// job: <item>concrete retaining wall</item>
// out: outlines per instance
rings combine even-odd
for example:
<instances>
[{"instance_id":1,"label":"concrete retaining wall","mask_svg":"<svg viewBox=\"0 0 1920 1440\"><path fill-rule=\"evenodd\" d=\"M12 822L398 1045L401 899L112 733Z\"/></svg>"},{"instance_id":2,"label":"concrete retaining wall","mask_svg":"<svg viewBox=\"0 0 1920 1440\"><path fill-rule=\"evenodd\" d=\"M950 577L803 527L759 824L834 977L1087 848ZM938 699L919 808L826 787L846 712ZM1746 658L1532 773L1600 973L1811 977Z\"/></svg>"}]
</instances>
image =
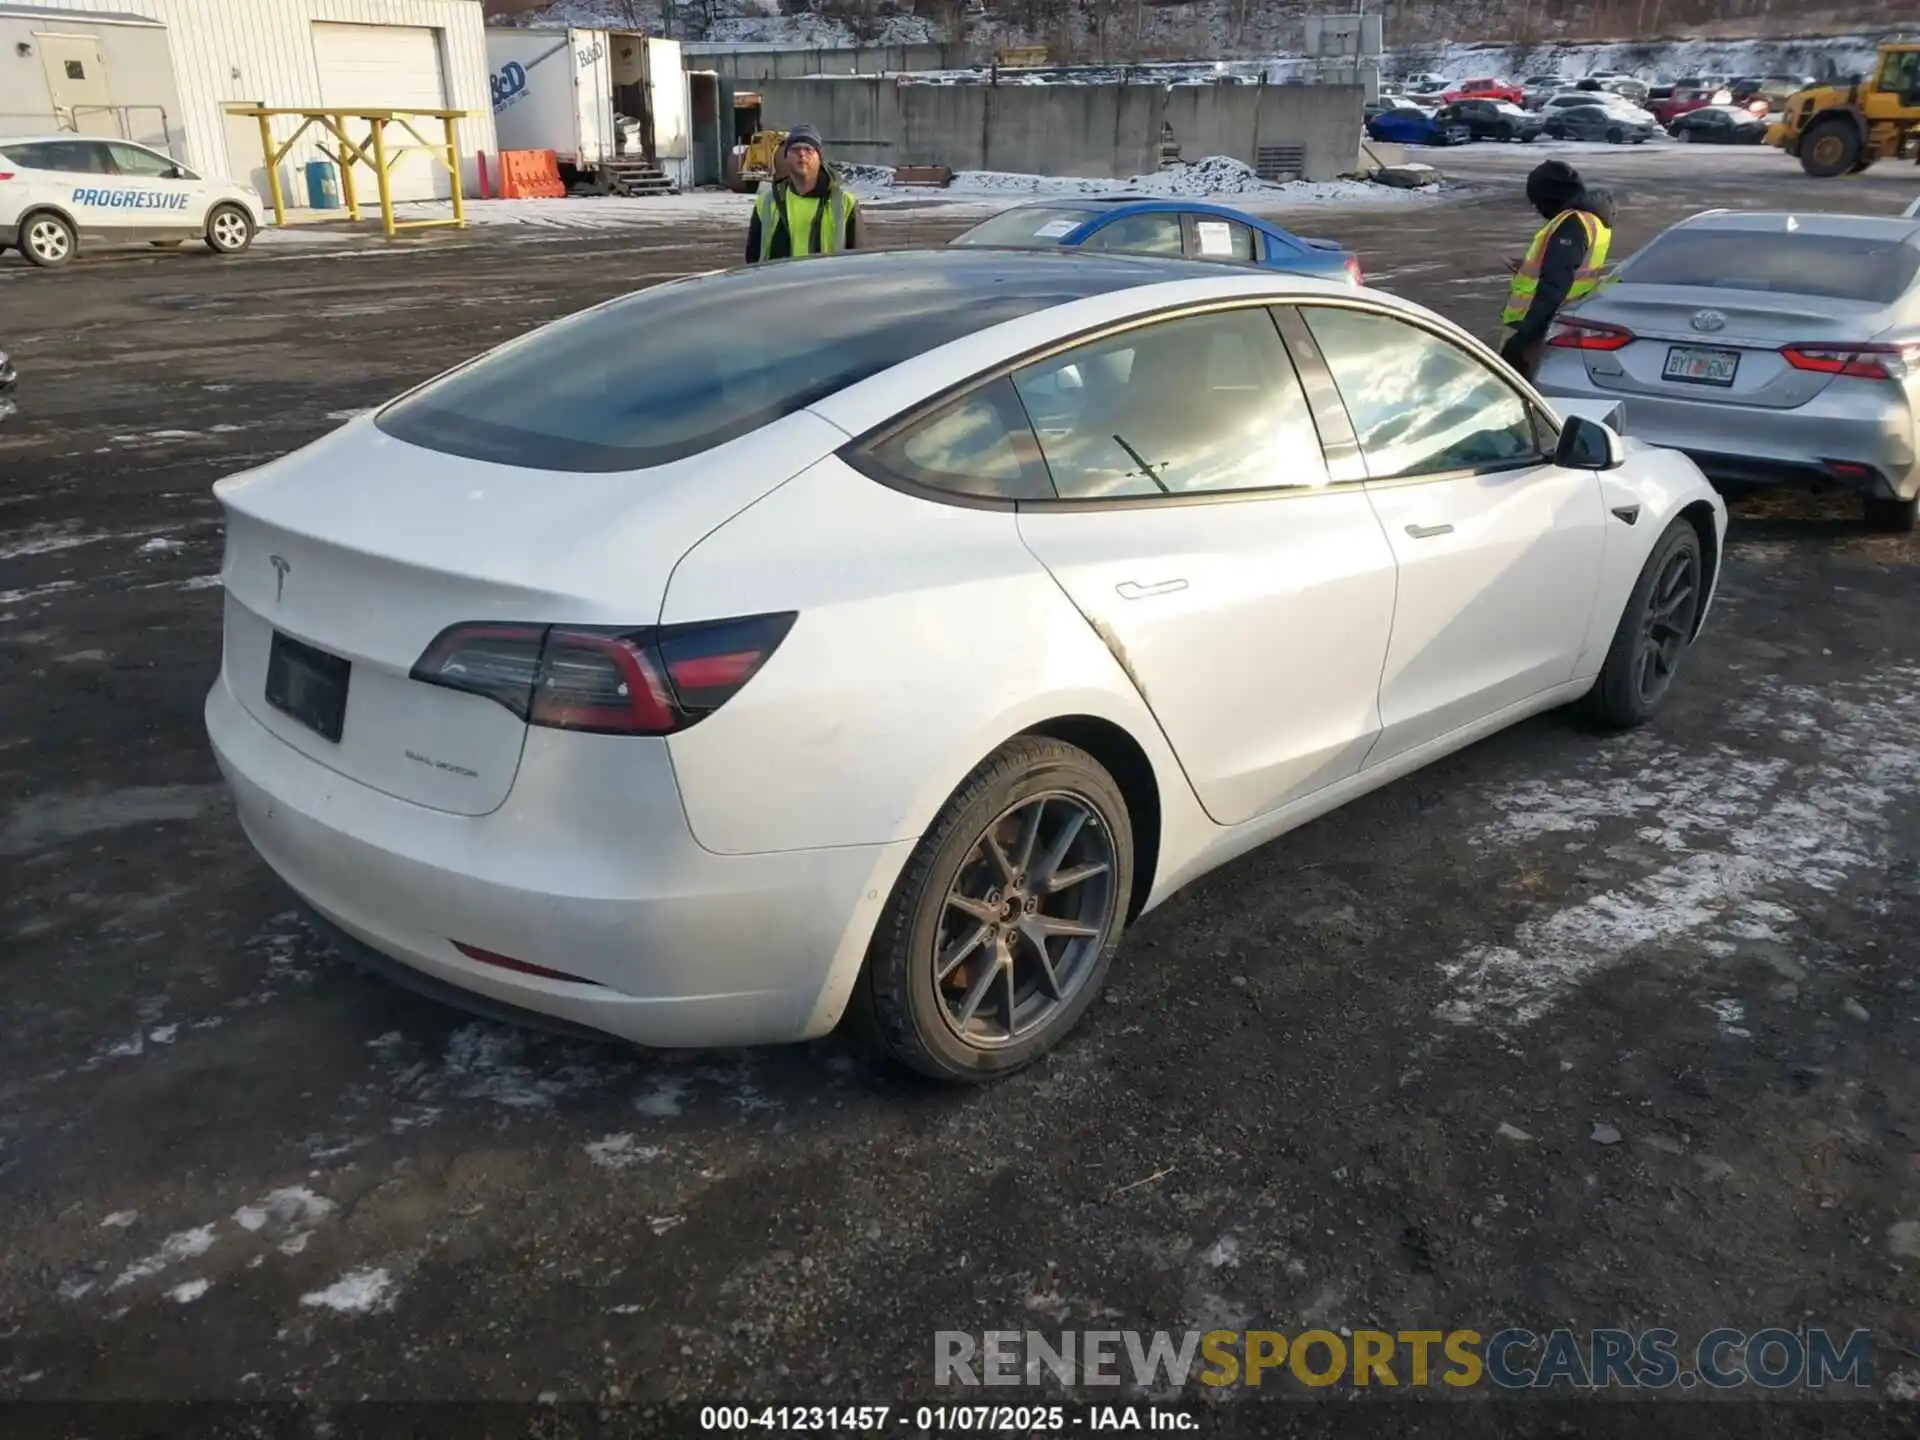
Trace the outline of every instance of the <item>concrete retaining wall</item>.
<instances>
[{"instance_id":1,"label":"concrete retaining wall","mask_svg":"<svg viewBox=\"0 0 1920 1440\"><path fill-rule=\"evenodd\" d=\"M846 161L883 165L944 164L955 170L990 170L1121 180L1157 169L1164 122L1187 161L1220 154L1255 165L1262 147L1295 146L1304 150L1304 178L1330 179L1353 170L1362 136L1363 91L1356 87L1312 86L941 86L864 78L769 79L759 83L763 122L776 130L807 122L820 130L832 154Z\"/></svg>"}]
</instances>

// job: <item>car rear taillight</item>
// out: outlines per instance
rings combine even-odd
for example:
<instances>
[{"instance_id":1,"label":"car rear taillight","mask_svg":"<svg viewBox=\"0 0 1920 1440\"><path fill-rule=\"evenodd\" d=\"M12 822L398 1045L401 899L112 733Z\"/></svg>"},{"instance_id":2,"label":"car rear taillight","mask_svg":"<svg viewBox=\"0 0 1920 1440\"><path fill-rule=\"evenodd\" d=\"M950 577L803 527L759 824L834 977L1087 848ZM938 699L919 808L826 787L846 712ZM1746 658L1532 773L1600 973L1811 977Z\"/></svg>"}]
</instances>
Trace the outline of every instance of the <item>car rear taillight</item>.
<instances>
[{"instance_id":1,"label":"car rear taillight","mask_svg":"<svg viewBox=\"0 0 1920 1440\"><path fill-rule=\"evenodd\" d=\"M0 182L10 181L15 178L15 172L0 170Z\"/></svg>"},{"instance_id":2,"label":"car rear taillight","mask_svg":"<svg viewBox=\"0 0 1920 1440\"><path fill-rule=\"evenodd\" d=\"M1555 320L1546 342L1549 346L1590 351L1616 352L1631 343L1635 338L1630 330L1600 322L1567 317Z\"/></svg>"},{"instance_id":3,"label":"car rear taillight","mask_svg":"<svg viewBox=\"0 0 1920 1440\"><path fill-rule=\"evenodd\" d=\"M790 612L655 628L520 625L478 622L453 625L436 637L410 671L411 679L494 700L532 726L603 734L664 735L683 730L721 707L759 671L790 630L796 614Z\"/></svg>"},{"instance_id":4,"label":"car rear taillight","mask_svg":"<svg viewBox=\"0 0 1920 1440\"><path fill-rule=\"evenodd\" d=\"M1920 345L1858 345L1838 346L1820 343L1804 343L1783 347L1781 353L1789 365L1798 370L1841 376L1899 381L1920 372Z\"/></svg>"},{"instance_id":5,"label":"car rear taillight","mask_svg":"<svg viewBox=\"0 0 1920 1440\"><path fill-rule=\"evenodd\" d=\"M1357 257L1349 256L1345 262L1345 269L1351 283L1357 288L1363 288L1365 284L1365 278L1363 269Z\"/></svg>"}]
</instances>

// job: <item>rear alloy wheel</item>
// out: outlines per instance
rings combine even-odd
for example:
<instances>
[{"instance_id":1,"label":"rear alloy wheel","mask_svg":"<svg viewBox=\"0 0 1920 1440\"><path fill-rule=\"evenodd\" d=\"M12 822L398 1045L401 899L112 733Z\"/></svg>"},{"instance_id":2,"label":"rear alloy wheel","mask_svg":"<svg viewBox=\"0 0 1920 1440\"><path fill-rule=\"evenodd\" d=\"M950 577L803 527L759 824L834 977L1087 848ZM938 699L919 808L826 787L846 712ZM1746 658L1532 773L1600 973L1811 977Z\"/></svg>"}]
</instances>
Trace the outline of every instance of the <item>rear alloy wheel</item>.
<instances>
[{"instance_id":1,"label":"rear alloy wheel","mask_svg":"<svg viewBox=\"0 0 1920 1440\"><path fill-rule=\"evenodd\" d=\"M1863 499L1864 521L1873 530L1890 533L1908 533L1916 529L1916 517L1920 514L1920 497L1904 499L1868 496Z\"/></svg>"},{"instance_id":2,"label":"rear alloy wheel","mask_svg":"<svg viewBox=\"0 0 1920 1440\"><path fill-rule=\"evenodd\" d=\"M1614 728L1632 728L1650 720L1664 701L1689 647L1705 601L1705 575L1700 537L1686 519L1676 519L1656 544L1626 605L1607 656L1586 705L1597 721Z\"/></svg>"},{"instance_id":3,"label":"rear alloy wheel","mask_svg":"<svg viewBox=\"0 0 1920 1440\"><path fill-rule=\"evenodd\" d=\"M255 227L251 217L241 206L225 204L214 208L207 218L205 237L208 247L218 254L238 254L248 249L254 239Z\"/></svg>"},{"instance_id":4,"label":"rear alloy wheel","mask_svg":"<svg viewBox=\"0 0 1920 1440\"><path fill-rule=\"evenodd\" d=\"M1817 178L1833 178L1848 172L1858 162L1863 145L1858 128L1850 119L1834 116L1815 123L1801 138L1799 153L1804 173Z\"/></svg>"},{"instance_id":5,"label":"rear alloy wheel","mask_svg":"<svg viewBox=\"0 0 1920 1440\"><path fill-rule=\"evenodd\" d=\"M1126 802L1108 772L1077 747L1042 737L1020 737L1001 747L975 770L948 802L914 851L875 933L857 998L883 1051L920 1072L948 1081L983 1081L1011 1073L1040 1057L1072 1028L1103 988L1125 920L1132 886L1133 842Z\"/></svg>"},{"instance_id":6,"label":"rear alloy wheel","mask_svg":"<svg viewBox=\"0 0 1920 1440\"><path fill-rule=\"evenodd\" d=\"M35 265L44 268L58 268L70 262L77 250L77 237L71 225L58 215L48 212L40 212L28 216L20 227L17 244L27 259Z\"/></svg>"}]
</instances>

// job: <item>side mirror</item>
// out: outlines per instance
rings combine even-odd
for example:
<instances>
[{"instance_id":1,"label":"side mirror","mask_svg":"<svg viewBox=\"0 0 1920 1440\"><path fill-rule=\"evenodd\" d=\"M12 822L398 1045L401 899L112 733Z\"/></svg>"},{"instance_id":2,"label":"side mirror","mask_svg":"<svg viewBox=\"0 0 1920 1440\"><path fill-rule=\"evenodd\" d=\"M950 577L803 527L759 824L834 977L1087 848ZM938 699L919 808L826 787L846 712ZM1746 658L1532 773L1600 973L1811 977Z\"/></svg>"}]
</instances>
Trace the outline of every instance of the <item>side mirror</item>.
<instances>
[{"instance_id":1,"label":"side mirror","mask_svg":"<svg viewBox=\"0 0 1920 1440\"><path fill-rule=\"evenodd\" d=\"M1572 416L1563 424L1554 455L1554 463L1562 468L1600 471L1616 469L1624 464L1624 447L1620 437L1606 425L1580 416Z\"/></svg>"}]
</instances>

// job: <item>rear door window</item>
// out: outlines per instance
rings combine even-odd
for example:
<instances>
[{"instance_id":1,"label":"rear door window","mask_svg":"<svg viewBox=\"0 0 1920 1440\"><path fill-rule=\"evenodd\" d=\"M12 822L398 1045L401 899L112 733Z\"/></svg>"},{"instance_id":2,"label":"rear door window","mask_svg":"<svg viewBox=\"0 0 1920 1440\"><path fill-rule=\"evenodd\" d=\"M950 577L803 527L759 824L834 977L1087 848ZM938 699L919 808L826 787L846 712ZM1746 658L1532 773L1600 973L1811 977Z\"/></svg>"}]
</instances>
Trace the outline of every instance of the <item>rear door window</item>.
<instances>
[{"instance_id":1,"label":"rear door window","mask_svg":"<svg viewBox=\"0 0 1920 1440\"><path fill-rule=\"evenodd\" d=\"M106 174L113 173L105 144L81 141L54 141L46 143L40 147L48 162L48 168L64 172Z\"/></svg>"},{"instance_id":2,"label":"rear door window","mask_svg":"<svg viewBox=\"0 0 1920 1440\"><path fill-rule=\"evenodd\" d=\"M1035 428L1054 486L1063 500L1093 500L1326 485L1328 477L1311 409L1271 317L1263 308L1249 308L1164 320L1100 339L1015 372L1014 384Z\"/></svg>"},{"instance_id":3,"label":"rear door window","mask_svg":"<svg viewBox=\"0 0 1920 1440\"><path fill-rule=\"evenodd\" d=\"M1920 268L1920 250L1900 240L1876 237L1703 228L1671 231L1657 238L1619 268L1618 279L1623 283L1777 292L1884 305L1892 303L1911 287Z\"/></svg>"}]
</instances>

